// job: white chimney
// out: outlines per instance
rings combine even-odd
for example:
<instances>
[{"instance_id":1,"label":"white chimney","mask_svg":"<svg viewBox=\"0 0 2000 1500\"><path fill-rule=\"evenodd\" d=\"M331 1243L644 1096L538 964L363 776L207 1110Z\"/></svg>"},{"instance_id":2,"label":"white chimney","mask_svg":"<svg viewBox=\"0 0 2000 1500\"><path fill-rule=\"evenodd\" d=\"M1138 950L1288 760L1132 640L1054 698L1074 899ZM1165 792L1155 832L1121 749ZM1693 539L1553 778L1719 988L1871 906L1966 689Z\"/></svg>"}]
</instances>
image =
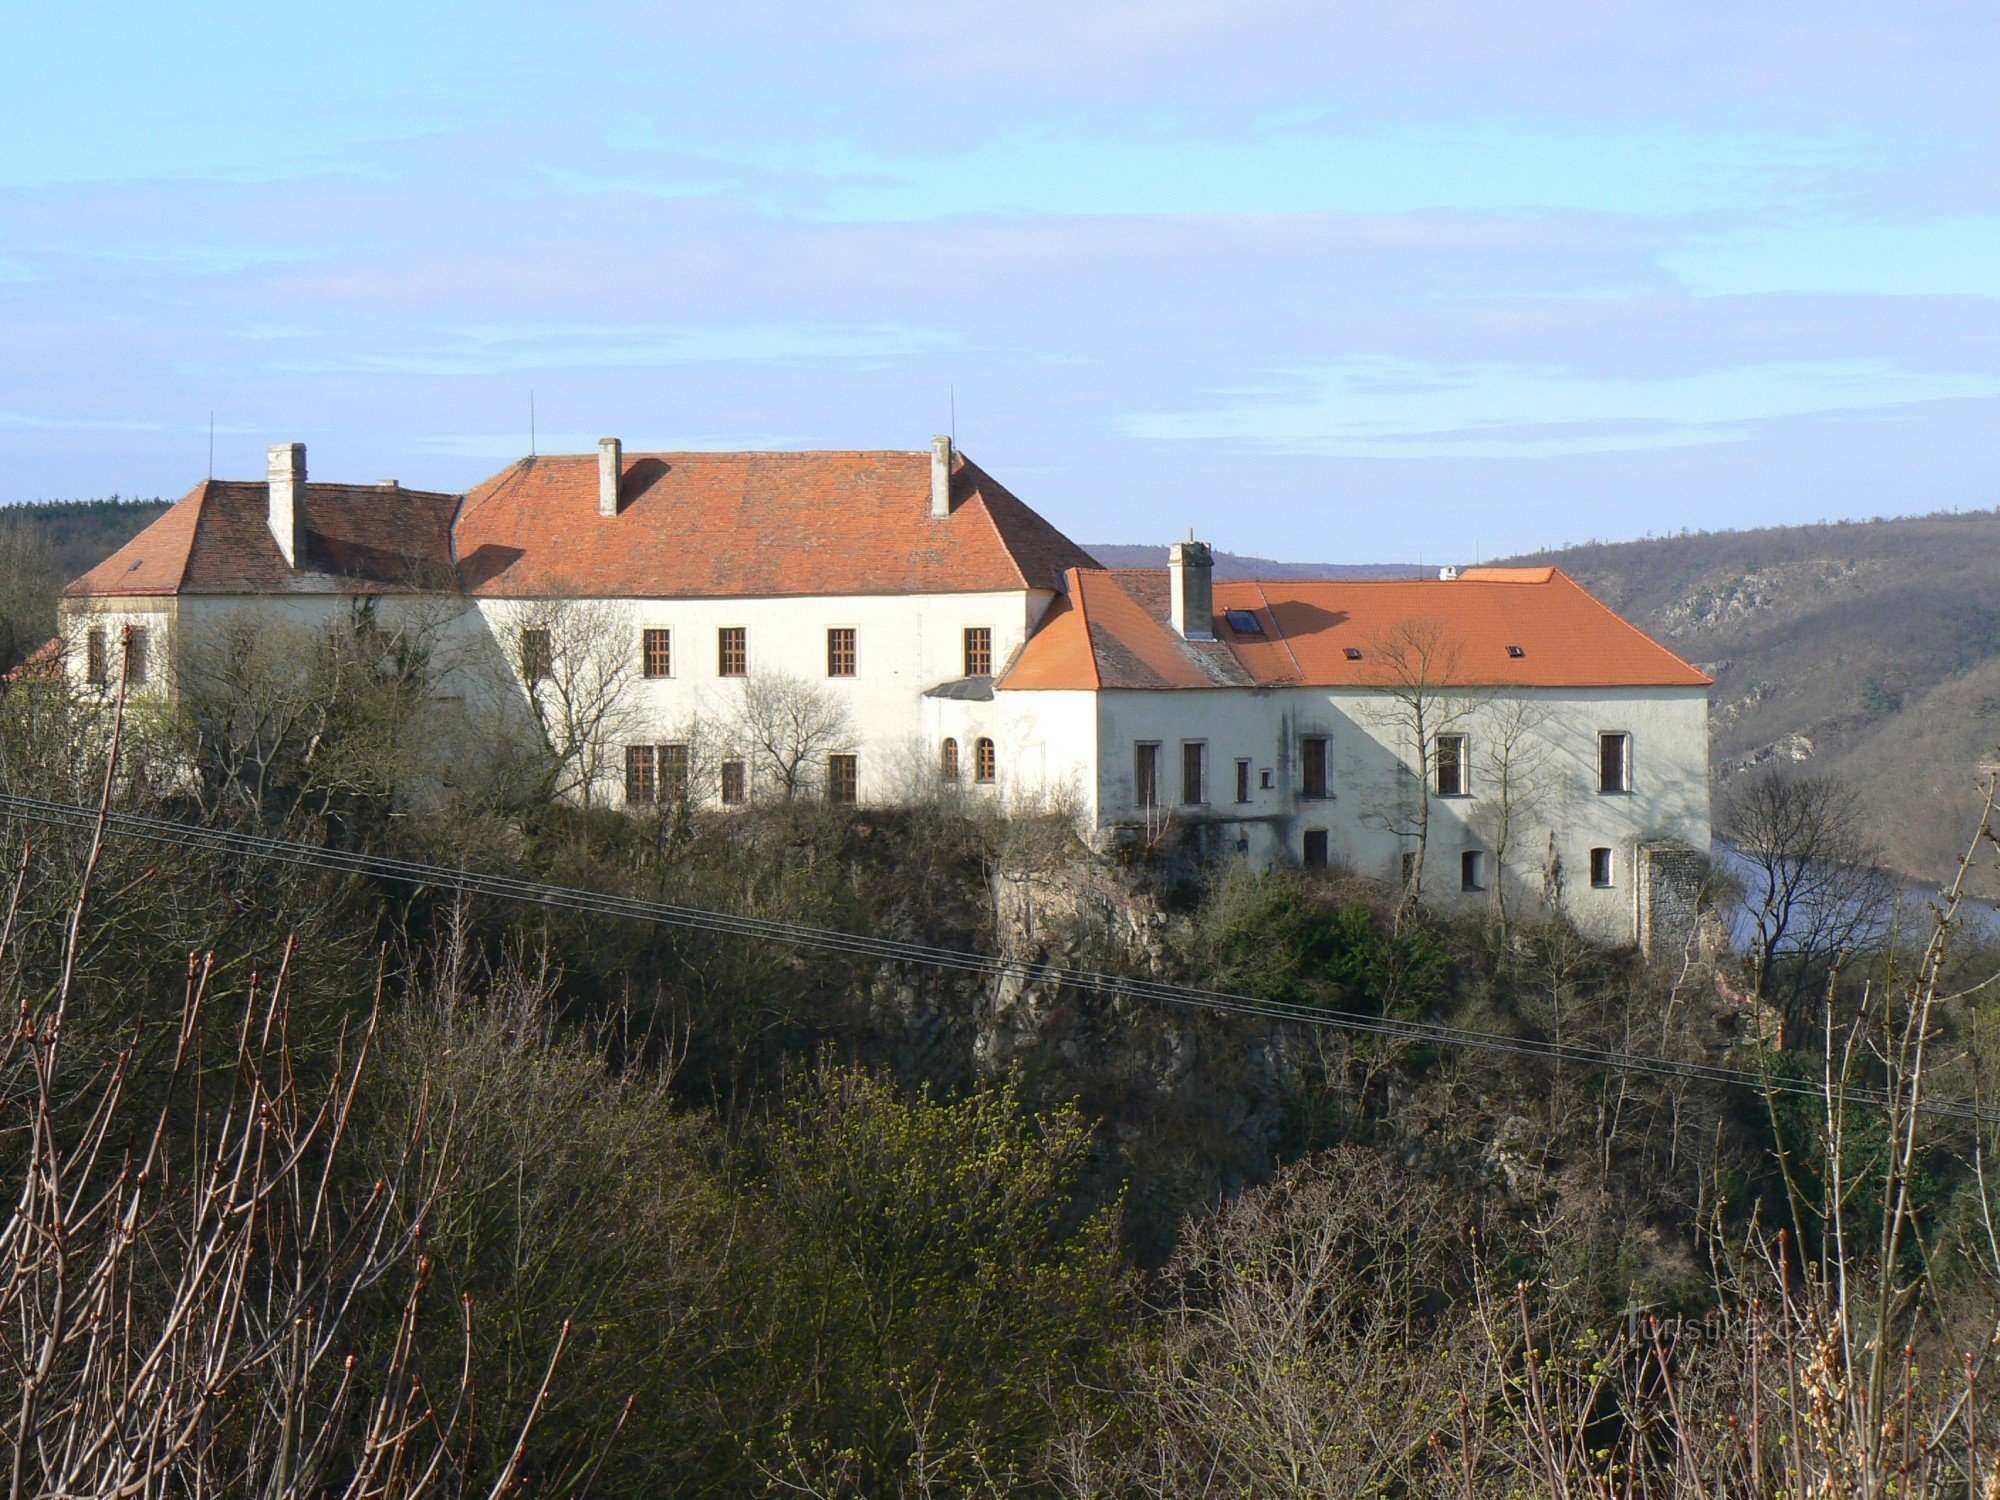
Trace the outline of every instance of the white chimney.
<instances>
[{"instance_id":1,"label":"white chimney","mask_svg":"<svg viewBox=\"0 0 2000 1500\"><path fill-rule=\"evenodd\" d=\"M1186 640L1213 641L1213 561L1210 545L1192 540L1170 546L1168 567L1170 583L1171 619L1174 629Z\"/></svg>"},{"instance_id":2,"label":"white chimney","mask_svg":"<svg viewBox=\"0 0 2000 1500\"><path fill-rule=\"evenodd\" d=\"M295 569L300 566L304 548L305 527L304 504L307 478L305 445L300 443L270 445L267 455L268 496L268 525L286 564Z\"/></svg>"},{"instance_id":3,"label":"white chimney","mask_svg":"<svg viewBox=\"0 0 2000 1500\"><path fill-rule=\"evenodd\" d=\"M622 443L617 437L600 438L599 449L599 512L601 516L616 517L619 513L622 472Z\"/></svg>"},{"instance_id":4,"label":"white chimney","mask_svg":"<svg viewBox=\"0 0 2000 1500\"><path fill-rule=\"evenodd\" d=\"M1438 581L1454 581L1459 577L1457 566L1445 565L1438 570Z\"/></svg>"},{"instance_id":5,"label":"white chimney","mask_svg":"<svg viewBox=\"0 0 2000 1500\"><path fill-rule=\"evenodd\" d=\"M938 435L933 438L931 450L931 506L930 513L933 518L947 518L951 512L951 475L953 464L953 442L949 435Z\"/></svg>"}]
</instances>

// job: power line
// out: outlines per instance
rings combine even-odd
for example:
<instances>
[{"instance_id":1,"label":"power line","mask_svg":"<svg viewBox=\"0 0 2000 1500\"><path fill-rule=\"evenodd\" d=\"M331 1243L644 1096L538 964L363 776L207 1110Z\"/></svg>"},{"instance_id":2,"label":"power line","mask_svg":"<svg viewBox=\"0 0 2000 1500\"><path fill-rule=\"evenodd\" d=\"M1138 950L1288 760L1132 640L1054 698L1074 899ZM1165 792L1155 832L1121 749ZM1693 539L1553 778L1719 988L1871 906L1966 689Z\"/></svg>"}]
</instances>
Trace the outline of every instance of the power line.
<instances>
[{"instance_id":1,"label":"power line","mask_svg":"<svg viewBox=\"0 0 2000 1500\"><path fill-rule=\"evenodd\" d=\"M580 914L599 915L992 978L1009 976L1106 995L1381 1037L1404 1043L1465 1049L1764 1092L1826 1098L1824 1085L1743 1069L1313 1006L1250 995L990 955L520 879L502 874L404 860L124 813L104 814L107 832L179 847L545 906ZM0 814L80 832L95 829L100 813L85 806L0 794ZM2000 1114L1962 1101L1938 1100L1920 1104L1925 1113L2000 1125ZM1892 1103L1885 1090L1866 1085L1847 1085L1847 1099L1885 1107Z\"/></svg>"}]
</instances>

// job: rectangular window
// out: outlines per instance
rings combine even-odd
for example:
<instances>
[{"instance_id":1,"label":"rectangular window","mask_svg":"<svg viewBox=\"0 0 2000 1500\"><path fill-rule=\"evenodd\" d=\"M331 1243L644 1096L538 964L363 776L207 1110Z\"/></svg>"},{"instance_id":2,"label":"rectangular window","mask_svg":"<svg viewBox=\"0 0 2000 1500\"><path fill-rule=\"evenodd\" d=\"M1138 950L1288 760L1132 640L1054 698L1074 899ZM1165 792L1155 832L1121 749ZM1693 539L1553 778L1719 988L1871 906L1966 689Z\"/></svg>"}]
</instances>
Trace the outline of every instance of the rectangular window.
<instances>
[{"instance_id":1,"label":"rectangular window","mask_svg":"<svg viewBox=\"0 0 2000 1500\"><path fill-rule=\"evenodd\" d=\"M1469 790L1469 773L1466 736L1462 734L1440 734L1435 737L1435 792L1440 797L1455 797L1467 795Z\"/></svg>"},{"instance_id":2,"label":"rectangular window","mask_svg":"<svg viewBox=\"0 0 2000 1500\"><path fill-rule=\"evenodd\" d=\"M827 676L832 677L851 677L856 675L857 655L856 650L856 631L850 627L834 627L827 630Z\"/></svg>"},{"instance_id":3,"label":"rectangular window","mask_svg":"<svg viewBox=\"0 0 2000 1500\"><path fill-rule=\"evenodd\" d=\"M1461 854L1461 889L1468 892L1477 892L1485 889L1484 851L1468 850Z\"/></svg>"},{"instance_id":4,"label":"rectangular window","mask_svg":"<svg viewBox=\"0 0 2000 1500\"><path fill-rule=\"evenodd\" d=\"M690 750L686 743L670 743L658 747L658 790L661 800L679 803L687 800L690 788Z\"/></svg>"},{"instance_id":5,"label":"rectangular window","mask_svg":"<svg viewBox=\"0 0 2000 1500\"><path fill-rule=\"evenodd\" d=\"M1597 847L1590 850L1589 864L1590 882L1594 888L1611 888L1614 884L1613 850L1607 847Z\"/></svg>"},{"instance_id":6,"label":"rectangular window","mask_svg":"<svg viewBox=\"0 0 2000 1500\"><path fill-rule=\"evenodd\" d=\"M1324 737L1306 737L1301 741L1302 761L1302 797L1311 800L1322 800L1328 796L1328 784L1329 740Z\"/></svg>"},{"instance_id":7,"label":"rectangular window","mask_svg":"<svg viewBox=\"0 0 2000 1500\"><path fill-rule=\"evenodd\" d=\"M642 631L642 671L645 678L667 678L672 676L671 630L666 628L647 628Z\"/></svg>"},{"instance_id":8,"label":"rectangular window","mask_svg":"<svg viewBox=\"0 0 2000 1500\"><path fill-rule=\"evenodd\" d=\"M992 632L990 627L969 627L963 631L963 676L991 676L993 667L992 652Z\"/></svg>"},{"instance_id":9,"label":"rectangular window","mask_svg":"<svg viewBox=\"0 0 2000 1500\"><path fill-rule=\"evenodd\" d=\"M1324 830L1307 830L1303 837L1303 865L1310 869L1326 869L1329 864L1328 833Z\"/></svg>"},{"instance_id":10,"label":"rectangular window","mask_svg":"<svg viewBox=\"0 0 2000 1500\"><path fill-rule=\"evenodd\" d=\"M1274 790L1274 770L1265 767L1259 774L1259 786L1261 790Z\"/></svg>"},{"instance_id":11,"label":"rectangular window","mask_svg":"<svg viewBox=\"0 0 2000 1500\"><path fill-rule=\"evenodd\" d=\"M1623 732L1604 732L1599 734L1599 789L1601 793L1626 793L1632 791L1631 772L1630 735Z\"/></svg>"},{"instance_id":12,"label":"rectangular window","mask_svg":"<svg viewBox=\"0 0 2000 1500\"><path fill-rule=\"evenodd\" d=\"M86 643L86 675L89 686L102 688L108 685L109 677L107 631L104 626L89 628Z\"/></svg>"},{"instance_id":13,"label":"rectangular window","mask_svg":"<svg viewBox=\"0 0 2000 1500\"><path fill-rule=\"evenodd\" d=\"M1405 850L1400 855L1400 881L1403 888L1407 889L1415 883L1417 866L1415 851Z\"/></svg>"},{"instance_id":14,"label":"rectangular window","mask_svg":"<svg viewBox=\"0 0 2000 1500\"><path fill-rule=\"evenodd\" d=\"M828 800L836 804L853 805L857 802L858 784L858 758L853 753L830 754L828 765Z\"/></svg>"},{"instance_id":15,"label":"rectangular window","mask_svg":"<svg viewBox=\"0 0 2000 1500\"><path fill-rule=\"evenodd\" d=\"M1200 805L1206 802L1205 768L1206 756L1206 745L1202 742L1183 742L1183 780L1181 801L1185 805Z\"/></svg>"},{"instance_id":16,"label":"rectangular window","mask_svg":"<svg viewBox=\"0 0 2000 1500\"><path fill-rule=\"evenodd\" d=\"M740 759L724 760L720 767L720 801L726 805L743 805L747 800L747 763Z\"/></svg>"},{"instance_id":17,"label":"rectangular window","mask_svg":"<svg viewBox=\"0 0 2000 1500\"><path fill-rule=\"evenodd\" d=\"M1153 742L1141 742L1135 745L1134 759L1135 803L1140 808L1150 810L1159 805L1160 744Z\"/></svg>"},{"instance_id":18,"label":"rectangular window","mask_svg":"<svg viewBox=\"0 0 2000 1500\"><path fill-rule=\"evenodd\" d=\"M141 685L147 681L149 664L149 631L144 627L131 626L126 628L124 645L125 661L124 669L126 682L131 685Z\"/></svg>"},{"instance_id":19,"label":"rectangular window","mask_svg":"<svg viewBox=\"0 0 2000 1500\"><path fill-rule=\"evenodd\" d=\"M1251 799L1251 760L1239 758L1235 763L1236 769L1236 794L1235 799L1237 803L1248 803Z\"/></svg>"},{"instance_id":20,"label":"rectangular window","mask_svg":"<svg viewBox=\"0 0 2000 1500\"><path fill-rule=\"evenodd\" d=\"M525 628L520 633L520 665L523 679L530 683L546 680L552 673L552 649L550 632L545 628Z\"/></svg>"},{"instance_id":21,"label":"rectangular window","mask_svg":"<svg viewBox=\"0 0 2000 1500\"><path fill-rule=\"evenodd\" d=\"M718 630L718 674L725 677L738 677L747 675L747 629L743 627L725 627Z\"/></svg>"},{"instance_id":22,"label":"rectangular window","mask_svg":"<svg viewBox=\"0 0 2000 1500\"><path fill-rule=\"evenodd\" d=\"M657 791L655 747L648 745L630 745L625 750L625 800L630 805L642 805L654 803Z\"/></svg>"}]
</instances>

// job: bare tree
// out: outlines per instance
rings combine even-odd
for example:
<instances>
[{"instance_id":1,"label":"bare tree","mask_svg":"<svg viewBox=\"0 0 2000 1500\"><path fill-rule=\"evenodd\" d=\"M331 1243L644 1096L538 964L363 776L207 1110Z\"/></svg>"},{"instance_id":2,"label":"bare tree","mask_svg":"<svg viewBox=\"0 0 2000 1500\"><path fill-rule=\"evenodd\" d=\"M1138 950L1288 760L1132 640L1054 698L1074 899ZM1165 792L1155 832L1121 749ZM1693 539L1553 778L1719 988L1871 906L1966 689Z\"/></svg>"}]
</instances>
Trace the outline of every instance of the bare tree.
<instances>
[{"instance_id":1,"label":"bare tree","mask_svg":"<svg viewBox=\"0 0 2000 1500\"><path fill-rule=\"evenodd\" d=\"M10 1209L0 1223L0 1361L12 1388L5 1423L9 1496L252 1495L417 1498L472 1490L454 1449L469 1419L466 1387L422 1378L418 1311L428 1268L418 1252L419 1226L438 1190L438 1174L417 1170L422 1124L373 1183L351 1170L359 1088L375 1027L373 1018L341 1046L323 1082L291 1052L291 947L274 982L258 983L220 1018L213 957L191 956L177 1023L122 1036L109 1056L74 1056L91 1030L67 1024L104 836L101 816L71 910L58 970L25 970L9 950L33 860L25 849L0 930L7 1009L19 1018L0 1042L0 1161L8 1162ZM512 1489L524 1455L525 1425L488 1491L495 1497ZM401 1308L384 1330L368 1314L383 1291ZM219 1069L201 1055L219 1033L230 1041ZM108 808L117 755L116 728L100 805Z\"/></svg>"},{"instance_id":2,"label":"bare tree","mask_svg":"<svg viewBox=\"0 0 2000 1500\"><path fill-rule=\"evenodd\" d=\"M1551 750L1545 731L1548 716L1545 704L1527 694L1494 695L1479 716L1472 752L1476 769L1474 789L1479 799L1476 821L1490 844L1495 869L1491 887L1494 913L1502 943L1506 938L1509 920L1507 903L1508 871L1526 833L1538 822L1549 794Z\"/></svg>"},{"instance_id":3,"label":"bare tree","mask_svg":"<svg viewBox=\"0 0 2000 1500\"><path fill-rule=\"evenodd\" d=\"M829 756L851 750L855 739L845 704L825 689L805 679L782 673L759 673L748 678L730 726L733 740L748 756L757 779L789 802L812 794L822 786Z\"/></svg>"},{"instance_id":4,"label":"bare tree","mask_svg":"<svg viewBox=\"0 0 2000 1500\"><path fill-rule=\"evenodd\" d=\"M556 590L537 598L513 602L499 613L498 627L506 668L525 703L544 762L534 788L540 800L574 800L589 807L613 785L620 748L640 724L640 707L631 689L638 663L636 638L624 612L610 601L573 597Z\"/></svg>"},{"instance_id":5,"label":"bare tree","mask_svg":"<svg viewBox=\"0 0 2000 1500\"><path fill-rule=\"evenodd\" d=\"M1379 824L1415 845L1403 896L1405 909L1420 901L1431 827L1439 736L1459 731L1477 711L1485 696L1462 687L1458 644L1438 621L1422 618L1400 620L1373 639L1366 651L1382 669L1383 679L1372 704L1363 713L1395 741L1400 759L1394 788L1371 809Z\"/></svg>"},{"instance_id":6,"label":"bare tree","mask_svg":"<svg viewBox=\"0 0 2000 1500\"><path fill-rule=\"evenodd\" d=\"M1875 848L1865 835L1862 804L1851 788L1830 777L1780 768L1738 782L1725 803L1721 825L1722 838L1738 855L1744 887L1743 910L1750 927L1753 991L1760 1000L1781 1002L1787 1040L1794 1041L1818 1004L1829 975L1857 950L1883 936L1890 891Z\"/></svg>"},{"instance_id":7,"label":"bare tree","mask_svg":"<svg viewBox=\"0 0 2000 1500\"><path fill-rule=\"evenodd\" d=\"M61 584L54 553L41 530L18 518L0 521L0 673L15 667L54 636L56 628L56 597Z\"/></svg>"}]
</instances>

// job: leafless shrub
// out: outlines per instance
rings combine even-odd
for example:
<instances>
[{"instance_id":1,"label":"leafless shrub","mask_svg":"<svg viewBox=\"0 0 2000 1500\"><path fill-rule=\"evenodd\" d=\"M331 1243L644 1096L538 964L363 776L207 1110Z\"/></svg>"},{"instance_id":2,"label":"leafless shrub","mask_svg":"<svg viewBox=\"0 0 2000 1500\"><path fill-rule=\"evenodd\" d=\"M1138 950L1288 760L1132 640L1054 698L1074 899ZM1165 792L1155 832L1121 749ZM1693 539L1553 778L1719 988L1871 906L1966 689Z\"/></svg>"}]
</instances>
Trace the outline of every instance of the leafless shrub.
<instances>
[{"instance_id":1,"label":"leafless shrub","mask_svg":"<svg viewBox=\"0 0 2000 1500\"><path fill-rule=\"evenodd\" d=\"M749 758L754 780L788 802L814 794L825 782L828 756L852 750L855 732L844 704L836 696L808 680L784 673L768 672L748 677L730 724L730 736Z\"/></svg>"},{"instance_id":2,"label":"leafless shrub","mask_svg":"<svg viewBox=\"0 0 2000 1500\"><path fill-rule=\"evenodd\" d=\"M12 959L15 924L34 865L24 853L0 930L0 963L16 1020L0 1052L0 1169L14 1196L0 1233L0 1364L16 1394L6 1420L9 1496L213 1494L416 1497L511 1489L539 1395L505 1461L481 1483L459 1463L458 1436L467 1414L465 1381L429 1385L417 1373L419 1299L429 1268L420 1252L421 1228L439 1177L416 1169L428 1124L420 1115L389 1168L372 1179L353 1170L356 1105L375 1031L374 1016L340 1042L324 1069L308 1068L292 1049L291 949L274 981L251 981L224 1021L211 959L190 958L176 1025L132 1032L111 1055L81 1056L74 1007L78 956L104 833L101 822L78 887L58 974L21 968ZM218 1035L226 1040L222 1058L205 1055Z\"/></svg>"}]
</instances>

